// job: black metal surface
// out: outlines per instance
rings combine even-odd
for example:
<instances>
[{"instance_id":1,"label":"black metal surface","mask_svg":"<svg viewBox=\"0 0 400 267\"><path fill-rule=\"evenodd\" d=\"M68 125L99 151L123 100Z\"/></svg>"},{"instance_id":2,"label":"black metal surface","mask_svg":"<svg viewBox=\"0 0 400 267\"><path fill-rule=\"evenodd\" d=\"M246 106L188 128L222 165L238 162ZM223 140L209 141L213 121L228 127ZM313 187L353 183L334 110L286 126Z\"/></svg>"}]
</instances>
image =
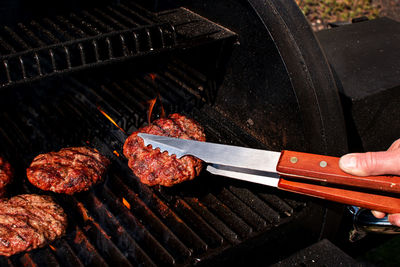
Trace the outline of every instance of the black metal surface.
<instances>
[{"instance_id":1,"label":"black metal surface","mask_svg":"<svg viewBox=\"0 0 400 267\"><path fill-rule=\"evenodd\" d=\"M338 86L344 98L344 106L349 122L349 131L352 136L352 150L367 151L386 150L394 140L399 139L400 125L400 104L400 53L398 48L400 44L400 23L386 18L382 18L374 20L361 22L319 32L317 36L337 77Z\"/></svg>"},{"instance_id":2,"label":"black metal surface","mask_svg":"<svg viewBox=\"0 0 400 267\"><path fill-rule=\"evenodd\" d=\"M365 264L359 263L333 244L327 239L323 239L323 240L315 244L300 251L286 259L275 264L270 265L274 267L285 266L357 266L361 267Z\"/></svg>"}]
</instances>

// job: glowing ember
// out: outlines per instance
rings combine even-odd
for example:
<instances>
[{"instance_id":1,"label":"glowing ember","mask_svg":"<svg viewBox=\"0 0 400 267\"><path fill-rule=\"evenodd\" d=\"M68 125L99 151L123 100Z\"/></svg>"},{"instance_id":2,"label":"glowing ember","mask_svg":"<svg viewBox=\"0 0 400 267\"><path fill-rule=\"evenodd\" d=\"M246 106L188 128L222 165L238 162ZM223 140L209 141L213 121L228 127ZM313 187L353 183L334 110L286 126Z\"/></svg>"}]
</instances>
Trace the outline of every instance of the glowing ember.
<instances>
[{"instance_id":1,"label":"glowing ember","mask_svg":"<svg viewBox=\"0 0 400 267\"><path fill-rule=\"evenodd\" d=\"M110 239L111 239L111 238L104 230L97 222L93 222L93 223L96 227L102 234L105 238Z\"/></svg>"},{"instance_id":2,"label":"glowing ember","mask_svg":"<svg viewBox=\"0 0 400 267\"><path fill-rule=\"evenodd\" d=\"M58 250L57 249L51 245L48 246L54 251Z\"/></svg>"},{"instance_id":3,"label":"glowing ember","mask_svg":"<svg viewBox=\"0 0 400 267\"><path fill-rule=\"evenodd\" d=\"M85 222L89 220L93 220L92 221L94 220L88 215L88 211L87 210L83 205L82 203L78 202L78 204L77 204L81 212L83 219Z\"/></svg>"},{"instance_id":4,"label":"glowing ember","mask_svg":"<svg viewBox=\"0 0 400 267\"><path fill-rule=\"evenodd\" d=\"M129 209L131 208L130 203L124 198L122 198L122 201L125 206Z\"/></svg>"},{"instance_id":5,"label":"glowing ember","mask_svg":"<svg viewBox=\"0 0 400 267\"><path fill-rule=\"evenodd\" d=\"M126 133L113 119L98 106L97 109L112 123L124 133L126 134Z\"/></svg>"},{"instance_id":6,"label":"glowing ember","mask_svg":"<svg viewBox=\"0 0 400 267\"><path fill-rule=\"evenodd\" d=\"M120 155L115 149L113 152L118 158Z\"/></svg>"},{"instance_id":7,"label":"glowing ember","mask_svg":"<svg viewBox=\"0 0 400 267\"><path fill-rule=\"evenodd\" d=\"M74 243L78 244L82 243L85 239L85 237L83 233L82 233L79 229L76 233L74 240Z\"/></svg>"},{"instance_id":8,"label":"glowing ember","mask_svg":"<svg viewBox=\"0 0 400 267\"><path fill-rule=\"evenodd\" d=\"M157 77L156 74L152 73L149 74L149 75L152 80L154 81L156 78Z\"/></svg>"}]
</instances>

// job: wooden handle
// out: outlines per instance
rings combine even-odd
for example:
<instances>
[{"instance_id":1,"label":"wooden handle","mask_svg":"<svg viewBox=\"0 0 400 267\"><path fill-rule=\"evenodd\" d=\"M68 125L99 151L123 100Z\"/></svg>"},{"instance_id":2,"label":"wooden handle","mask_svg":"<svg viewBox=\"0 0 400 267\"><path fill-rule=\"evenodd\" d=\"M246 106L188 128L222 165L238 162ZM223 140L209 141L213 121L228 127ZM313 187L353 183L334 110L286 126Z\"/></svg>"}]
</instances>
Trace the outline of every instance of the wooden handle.
<instances>
[{"instance_id":1,"label":"wooden handle","mask_svg":"<svg viewBox=\"0 0 400 267\"><path fill-rule=\"evenodd\" d=\"M281 176L290 177L295 177L301 179L308 179L323 182L357 187L362 188L366 188L395 193L400 193L400 176L369 176L365 177L355 176L346 173L341 170L338 163L340 158L321 155L289 151L282 151L281 157L278 163L277 170Z\"/></svg>"},{"instance_id":2,"label":"wooden handle","mask_svg":"<svg viewBox=\"0 0 400 267\"><path fill-rule=\"evenodd\" d=\"M280 179L278 186L278 188L289 191L311 196L333 201L349 205L353 205L361 207L368 209L376 210L388 213L400 213L400 199L391 197L372 194L336 188L298 182Z\"/></svg>"}]
</instances>

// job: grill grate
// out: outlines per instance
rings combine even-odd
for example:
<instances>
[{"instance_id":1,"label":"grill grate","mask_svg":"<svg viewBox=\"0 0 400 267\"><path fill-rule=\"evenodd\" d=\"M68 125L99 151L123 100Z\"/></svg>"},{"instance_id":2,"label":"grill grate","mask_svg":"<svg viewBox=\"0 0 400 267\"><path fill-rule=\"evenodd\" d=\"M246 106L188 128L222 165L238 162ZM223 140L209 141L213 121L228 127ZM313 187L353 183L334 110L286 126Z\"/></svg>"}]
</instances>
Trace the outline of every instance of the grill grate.
<instances>
[{"instance_id":1,"label":"grill grate","mask_svg":"<svg viewBox=\"0 0 400 267\"><path fill-rule=\"evenodd\" d=\"M44 88L15 93L23 104L14 106L0 116L1 123L9 123L10 127L2 128L0 142L3 151L7 151L13 163L18 162L16 169L24 170L36 154L65 146L89 144L110 157L113 162L105 182L96 186L88 192L71 196L52 194L65 209L69 219L69 226L65 237L44 248L10 257L8 266L25 264L31 262L41 265L68 265L75 266L92 264L100 266L117 263L125 266L136 265L182 265L200 263L214 253L220 252L291 220L294 210L299 213L305 205L295 201L296 206L278 196L267 188L214 177L206 173L192 181L170 188L156 187L150 188L142 184L131 173L121 151L126 136L99 112L98 106L129 133L145 123L145 102L156 95L157 84L175 77L181 81L173 86L172 82L168 83L170 90L167 96L161 95L165 107L171 111L182 109L175 105L182 99L189 99L189 91L181 90L181 83L194 90L190 85L200 83L200 77L196 81L186 80L194 74L186 71L185 65L172 61L164 72L156 73L155 83L147 74L117 81L107 78L92 80L88 78L70 79L63 82L58 89ZM212 122L212 107L207 107L211 114L195 108L187 112L205 126L210 141L222 141L217 133L236 144L246 144L251 138L238 132L234 135L230 132L225 132L223 124L215 127ZM23 184L25 192L44 193L29 184L21 173L16 184ZM192 97L192 106L196 106L196 97ZM15 185L15 193L22 189ZM259 189L252 193L251 186ZM2 261L7 265L7 258Z\"/></svg>"}]
</instances>

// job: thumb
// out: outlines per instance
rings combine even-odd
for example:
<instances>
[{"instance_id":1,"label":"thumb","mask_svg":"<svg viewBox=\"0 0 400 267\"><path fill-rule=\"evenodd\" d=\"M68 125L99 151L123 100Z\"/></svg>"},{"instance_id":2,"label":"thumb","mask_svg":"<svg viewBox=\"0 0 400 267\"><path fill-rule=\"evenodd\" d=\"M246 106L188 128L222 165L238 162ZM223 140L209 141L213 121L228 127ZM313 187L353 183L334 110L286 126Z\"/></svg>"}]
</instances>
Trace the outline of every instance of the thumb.
<instances>
[{"instance_id":1,"label":"thumb","mask_svg":"<svg viewBox=\"0 0 400 267\"><path fill-rule=\"evenodd\" d=\"M372 152L362 153L358 153L348 154L342 157L339 162L339 165L342 170L348 173L359 176L381 175L385 174L400 175L400 150L395 150L393 151Z\"/></svg>"}]
</instances>

